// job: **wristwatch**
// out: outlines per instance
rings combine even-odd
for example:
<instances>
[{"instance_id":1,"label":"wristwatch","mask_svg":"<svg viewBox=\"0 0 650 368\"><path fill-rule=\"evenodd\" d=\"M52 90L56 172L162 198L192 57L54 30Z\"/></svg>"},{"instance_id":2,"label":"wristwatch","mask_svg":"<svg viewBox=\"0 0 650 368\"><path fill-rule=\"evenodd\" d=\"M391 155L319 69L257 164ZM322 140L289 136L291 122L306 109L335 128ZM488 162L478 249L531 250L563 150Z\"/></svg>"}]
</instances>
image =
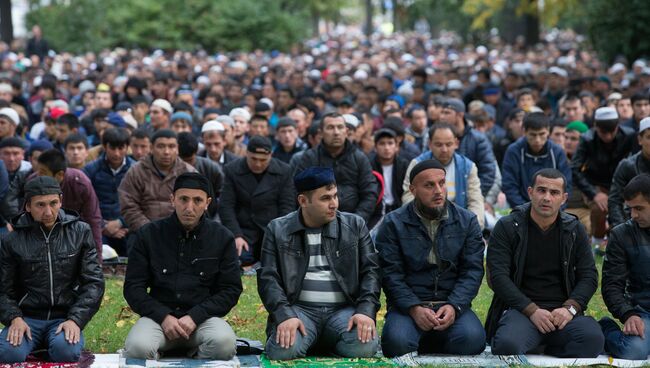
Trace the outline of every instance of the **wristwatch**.
<instances>
[{"instance_id":1,"label":"wristwatch","mask_svg":"<svg viewBox=\"0 0 650 368\"><path fill-rule=\"evenodd\" d=\"M570 313L571 313L573 317L574 316L577 314L577 311L573 305L570 305L566 307Z\"/></svg>"}]
</instances>

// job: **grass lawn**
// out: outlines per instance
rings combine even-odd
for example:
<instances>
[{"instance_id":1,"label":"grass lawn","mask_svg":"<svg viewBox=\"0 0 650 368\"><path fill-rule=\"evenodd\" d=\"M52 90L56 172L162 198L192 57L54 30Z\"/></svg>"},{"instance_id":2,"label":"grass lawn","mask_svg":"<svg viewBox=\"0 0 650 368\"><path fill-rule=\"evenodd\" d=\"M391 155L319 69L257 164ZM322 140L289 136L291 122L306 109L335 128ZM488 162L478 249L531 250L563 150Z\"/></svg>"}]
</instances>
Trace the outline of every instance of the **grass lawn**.
<instances>
[{"instance_id":1,"label":"grass lawn","mask_svg":"<svg viewBox=\"0 0 650 368\"><path fill-rule=\"evenodd\" d=\"M112 353L123 347L123 343L129 330L138 318L127 305L122 295L123 280L109 278L102 306L99 311L88 325L84 331L86 338L86 347L95 353ZM243 277L243 284L244 290L237 305L227 317L227 321L231 324L238 336L263 341L265 340L265 327L267 315L266 311L262 304L257 292L255 277ZM492 297L492 292L489 288L484 277L482 288L473 303L473 309L484 322ZM600 287L592 299L586 314L598 318L609 314L602 300ZM385 312L385 299L382 294L382 306L377 318L380 332L383 325ZM597 264L600 272L602 264L602 258L598 257Z\"/></svg>"}]
</instances>

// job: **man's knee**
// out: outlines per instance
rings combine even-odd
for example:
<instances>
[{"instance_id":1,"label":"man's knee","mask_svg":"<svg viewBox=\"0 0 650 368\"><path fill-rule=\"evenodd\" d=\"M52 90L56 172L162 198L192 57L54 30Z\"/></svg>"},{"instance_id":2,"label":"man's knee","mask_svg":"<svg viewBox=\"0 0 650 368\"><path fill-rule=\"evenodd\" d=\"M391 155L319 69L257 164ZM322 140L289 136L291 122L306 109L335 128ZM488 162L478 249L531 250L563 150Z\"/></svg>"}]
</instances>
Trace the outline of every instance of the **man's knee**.
<instances>
[{"instance_id":1,"label":"man's knee","mask_svg":"<svg viewBox=\"0 0 650 368\"><path fill-rule=\"evenodd\" d=\"M591 317L584 317L576 321L579 325L579 330L574 334L575 338L571 339L581 346L577 349L579 352L579 357L596 357L603 351L605 339L599 324Z\"/></svg>"},{"instance_id":2,"label":"man's knee","mask_svg":"<svg viewBox=\"0 0 650 368\"><path fill-rule=\"evenodd\" d=\"M52 340L48 349L48 354L51 361L56 362L75 362L79 361L79 360L83 346L83 341L76 344L71 344L66 341L62 332L56 338Z\"/></svg>"},{"instance_id":3,"label":"man's knee","mask_svg":"<svg viewBox=\"0 0 650 368\"><path fill-rule=\"evenodd\" d=\"M275 334L272 334L267 341L265 349L265 353L269 360L290 360L304 357L306 354L306 349L303 348L303 339L301 334L298 331L296 334L296 340L293 345L286 348L280 346L275 340Z\"/></svg>"},{"instance_id":4,"label":"man's knee","mask_svg":"<svg viewBox=\"0 0 650 368\"><path fill-rule=\"evenodd\" d=\"M137 359L149 359L156 360L159 358L159 354L158 350L159 348L158 344L153 343L150 339L134 336L130 333L127 337L125 344L125 348L124 353L126 357Z\"/></svg>"},{"instance_id":5,"label":"man's knee","mask_svg":"<svg viewBox=\"0 0 650 368\"><path fill-rule=\"evenodd\" d=\"M464 326L456 331L454 331L454 336L449 339L447 350L447 353L451 354L466 355L477 355L481 353L485 350L486 338L485 330L477 319L478 325Z\"/></svg>"},{"instance_id":6,"label":"man's knee","mask_svg":"<svg viewBox=\"0 0 650 368\"><path fill-rule=\"evenodd\" d=\"M415 336L407 333L404 329L395 327L393 328L385 326L382 332L381 341L382 351L385 356L391 357L404 355L418 350L419 344L419 335Z\"/></svg>"},{"instance_id":7,"label":"man's knee","mask_svg":"<svg viewBox=\"0 0 650 368\"><path fill-rule=\"evenodd\" d=\"M24 362L29 352L21 346L15 347L11 345L8 342L4 341L0 344L0 363L5 363L7 364Z\"/></svg>"},{"instance_id":8,"label":"man's knee","mask_svg":"<svg viewBox=\"0 0 650 368\"><path fill-rule=\"evenodd\" d=\"M648 356L649 350L648 344L645 340L638 336L623 336L621 340L619 341L607 344L609 352L613 356L620 359L639 360L646 360Z\"/></svg>"},{"instance_id":9,"label":"man's knee","mask_svg":"<svg viewBox=\"0 0 650 368\"><path fill-rule=\"evenodd\" d=\"M199 349L198 357L202 359L230 360L236 353L236 335L230 326L224 321L220 319L219 323L212 324L211 327L207 330L202 331L199 343ZM204 323L212 322L209 320Z\"/></svg>"},{"instance_id":10,"label":"man's knee","mask_svg":"<svg viewBox=\"0 0 650 368\"><path fill-rule=\"evenodd\" d=\"M343 357L354 358L365 358L374 356L379 348L379 341L377 337L365 343L361 342L358 338L358 334L356 329L354 329L349 332L342 333L340 339L337 343L335 349L336 354Z\"/></svg>"},{"instance_id":11,"label":"man's knee","mask_svg":"<svg viewBox=\"0 0 650 368\"><path fill-rule=\"evenodd\" d=\"M515 336L511 334L507 334L502 331L497 330L495 335L492 340L491 349L492 353L496 355L512 355L525 354L525 350L526 346L524 341L521 337Z\"/></svg>"}]
</instances>

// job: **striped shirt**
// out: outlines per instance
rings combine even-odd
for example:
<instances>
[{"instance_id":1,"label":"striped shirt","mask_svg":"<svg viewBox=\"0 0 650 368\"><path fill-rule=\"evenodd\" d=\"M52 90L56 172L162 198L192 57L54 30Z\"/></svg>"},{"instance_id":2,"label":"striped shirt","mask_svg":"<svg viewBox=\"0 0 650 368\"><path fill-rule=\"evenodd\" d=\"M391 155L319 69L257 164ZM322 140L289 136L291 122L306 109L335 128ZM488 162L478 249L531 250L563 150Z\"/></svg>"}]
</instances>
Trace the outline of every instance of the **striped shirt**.
<instances>
[{"instance_id":1,"label":"striped shirt","mask_svg":"<svg viewBox=\"0 0 650 368\"><path fill-rule=\"evenodd\" d=\"M347 303L345 297L331 269L321 243L321 229L306 231L305 238L309 251L309 265L302 285L302 289L298 299L298 303L313 306L334 305Z\"/></svg>"}]
</instances>

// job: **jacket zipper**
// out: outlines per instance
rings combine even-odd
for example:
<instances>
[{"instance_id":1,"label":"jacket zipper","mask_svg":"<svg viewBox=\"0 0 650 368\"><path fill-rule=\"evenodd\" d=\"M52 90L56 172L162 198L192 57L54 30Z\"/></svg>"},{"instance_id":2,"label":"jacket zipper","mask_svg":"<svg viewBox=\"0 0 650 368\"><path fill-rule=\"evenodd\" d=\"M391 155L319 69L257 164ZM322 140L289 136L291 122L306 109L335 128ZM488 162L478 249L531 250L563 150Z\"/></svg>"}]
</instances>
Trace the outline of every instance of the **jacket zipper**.
<instances>
[{"instance_id":1,"label":"jacket zipper","mask_svg":"<svg viewBox=\"0 0 650 368\"><path fill-rule=\"evenodd\" d=\"M52 308L48 309L47 320L50 320L51 312L54 305L53 277L53 268L52 259L50 245L50 237L53 231L58 224L59 223L55 223L51 230L47 233L47 236L41 226L40 228L45 238L48 258L49 273L50 295L51 303L51 307Z\"/></svg>"},{"instance_id":2,"label":"jacket zipper","mask_svg":"<svg viewBox=\"0 0 650 368\"><path fill-rule=\"evenodd\" d=\"M570 243L569 247L569 251L566 258L564 267L565 271L565 284L567 295L569 295L571 291L569 279L569 260L571 256L571 252L572 250L573 244L575 241L575 232L572 232L572 240Z\"/></svg>"},{"instance_id":3,"label":"jacket zipper","mask_svg":"<svg viewBox=\"0 0 650 368\"><path fill-rule=\"evenodd\" d=\"M27 292L20 300L18 304L19 308L28 296L29 293Z\"/></svg>"},{"instance_id":4,"label":"jacket zipper","mask_svg":"<svg viewBox=\"0 0 650 368\"><path fill-rule=\"evenodd\" d=\"M196 258L191 261L191 263L192 265L199 261L213 260L217 260L219 258L217 257L208 257L204 258Z\"/></svg>"}]
</instances>

